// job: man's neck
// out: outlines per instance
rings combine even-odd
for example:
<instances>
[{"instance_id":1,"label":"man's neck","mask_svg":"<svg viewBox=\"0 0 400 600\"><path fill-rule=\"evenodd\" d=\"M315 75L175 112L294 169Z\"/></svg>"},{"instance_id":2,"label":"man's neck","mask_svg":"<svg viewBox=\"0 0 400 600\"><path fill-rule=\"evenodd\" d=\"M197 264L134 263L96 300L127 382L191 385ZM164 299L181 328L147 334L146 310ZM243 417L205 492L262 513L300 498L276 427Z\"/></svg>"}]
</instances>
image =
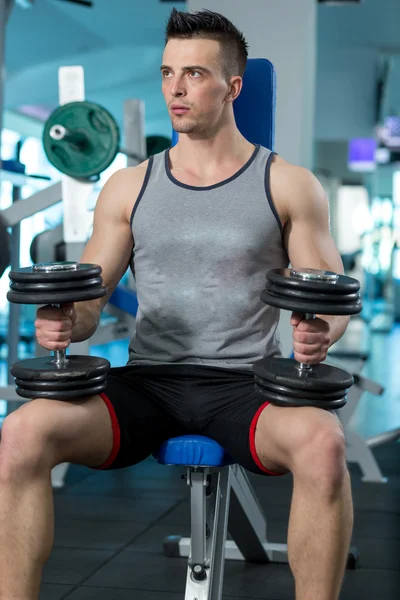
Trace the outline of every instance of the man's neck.
<instances>
[{"instance_id":1,"label":"man's neck","mask_svg":"<svg viewBox=\"0 0 400 600\"><path fill-rule=\"evenodd\" d=\"M250 157L254 149L254 145L247 141L236 128L236 130L227 132L220 132L217 136L207 139L192 139L189 134L180 134L178 145L171 149L170 156L172 167L180 170L197 171L206 174L224 166L228 166L239 162L244 164Z\"/></svg>"}]
</instances>

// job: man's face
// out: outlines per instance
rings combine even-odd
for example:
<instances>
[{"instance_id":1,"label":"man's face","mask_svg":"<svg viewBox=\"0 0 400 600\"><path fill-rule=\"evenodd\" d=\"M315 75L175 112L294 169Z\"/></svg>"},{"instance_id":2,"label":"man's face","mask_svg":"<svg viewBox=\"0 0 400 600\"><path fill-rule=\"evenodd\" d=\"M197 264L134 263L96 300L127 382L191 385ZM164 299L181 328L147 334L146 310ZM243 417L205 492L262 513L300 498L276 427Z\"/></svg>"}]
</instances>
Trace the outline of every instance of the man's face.
<instances>
[{"instance_id":1,"label":"man's face","mask_svg":"<svg viewBox=\"0 0 400 600\"><path fill-rule=\"evenodd\" d=\"M230 87L222 71L220 49L219 42L205 39L171 39L167 44L164 51L161 69L162 77L162 91L167 105L174 129L180 133L192 134L205 138L213 132L221 119Z\"/></svg>"}]
</instances>

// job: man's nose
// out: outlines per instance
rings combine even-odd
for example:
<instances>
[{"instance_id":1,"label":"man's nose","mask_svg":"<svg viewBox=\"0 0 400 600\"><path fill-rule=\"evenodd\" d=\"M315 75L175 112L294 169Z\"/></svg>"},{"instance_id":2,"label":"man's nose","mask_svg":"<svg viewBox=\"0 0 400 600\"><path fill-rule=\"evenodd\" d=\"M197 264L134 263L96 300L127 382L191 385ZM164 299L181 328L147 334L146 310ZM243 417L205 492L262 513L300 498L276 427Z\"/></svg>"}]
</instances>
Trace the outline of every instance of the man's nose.
<instances>
[{"instance_id":1,"label":"man's nose","mask_svg":"<svg viewBox=\"0 0 400 600\"><path fill-rule=\"evenodd\" d=\"M186 92L183 80L179 77L175 77L173 83L171 87L171 94L175 97L181 97L187 94L186 93Z\"/></svg>"}]
</instances>

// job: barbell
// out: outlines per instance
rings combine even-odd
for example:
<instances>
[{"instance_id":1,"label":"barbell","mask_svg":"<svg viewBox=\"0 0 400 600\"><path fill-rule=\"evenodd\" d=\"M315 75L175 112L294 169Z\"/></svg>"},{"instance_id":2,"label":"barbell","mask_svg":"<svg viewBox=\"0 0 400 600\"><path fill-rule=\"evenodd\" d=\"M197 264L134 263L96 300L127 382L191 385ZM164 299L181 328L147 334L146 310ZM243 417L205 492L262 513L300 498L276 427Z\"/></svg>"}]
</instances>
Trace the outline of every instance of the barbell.
<instances>
[{"instance_id":1,"label":"barbell","mask_svg":"<svg viewBox=\"0 0 400 600\"><path fill-rule=\"evenodd\" d=\"M164 136L147 136L146 141L147 157L139 156L120 147L120 130L116 121L110 112L99 104L87 101L76 101L59 106L49 117L44 127L43 134L43 145L45 153L50 163L61 172L73 178L86 180L97 177L111 165L118 153L122 153L131 158L140 162L145 160L148 156L162 151L171 145L171 140Z\"/></svg>"}]
</instances>

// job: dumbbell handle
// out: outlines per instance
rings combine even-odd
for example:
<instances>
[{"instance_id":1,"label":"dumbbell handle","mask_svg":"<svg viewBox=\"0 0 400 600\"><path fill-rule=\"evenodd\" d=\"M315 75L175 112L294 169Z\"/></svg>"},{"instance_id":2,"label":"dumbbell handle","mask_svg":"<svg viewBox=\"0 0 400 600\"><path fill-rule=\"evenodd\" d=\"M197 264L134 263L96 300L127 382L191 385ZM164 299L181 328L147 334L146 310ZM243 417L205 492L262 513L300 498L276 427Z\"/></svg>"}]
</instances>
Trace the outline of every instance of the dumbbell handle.
<instances>
[{"instance_id":1,"label":"dumbbell handle","mask_svg":"<svg viewBox=\"0 0 400 600\"><path fill-rule=\"evenodd\" d=\"M52 362L54 362L57 366L61 367L65 367L67 365L68 361L67 357L66 356L66 350L55 350L54 353L54 357ZM58 308L62 308L62 304L52 304L52 306L54 306Z\"/></svg>"},{"instance_id":2,"label":"dumbbell handle","mask_svg":"<svg viewBox=\"0 0 400 600\"><path fill-rule=\"evenodd\" d=\"M297 363L297 369L300 375L302 375L306 373L311 373L313 369L313 366L309 364L296 361ZM304 320L316 319L316 315L312 313L304 313Z\"/></svg>"},{"instance_id":3,"label":"dumbbell handle","mask_svg":"<svg viewBox=\"0 0 400 600\"><path fill-rule=\"evenodd\" d=\"M54 353L54 358L53 362L60 366L64 366L68 363L68 359L66 357L66 351L64 350L55 350Z\"/></svg>"}]
</instances>

